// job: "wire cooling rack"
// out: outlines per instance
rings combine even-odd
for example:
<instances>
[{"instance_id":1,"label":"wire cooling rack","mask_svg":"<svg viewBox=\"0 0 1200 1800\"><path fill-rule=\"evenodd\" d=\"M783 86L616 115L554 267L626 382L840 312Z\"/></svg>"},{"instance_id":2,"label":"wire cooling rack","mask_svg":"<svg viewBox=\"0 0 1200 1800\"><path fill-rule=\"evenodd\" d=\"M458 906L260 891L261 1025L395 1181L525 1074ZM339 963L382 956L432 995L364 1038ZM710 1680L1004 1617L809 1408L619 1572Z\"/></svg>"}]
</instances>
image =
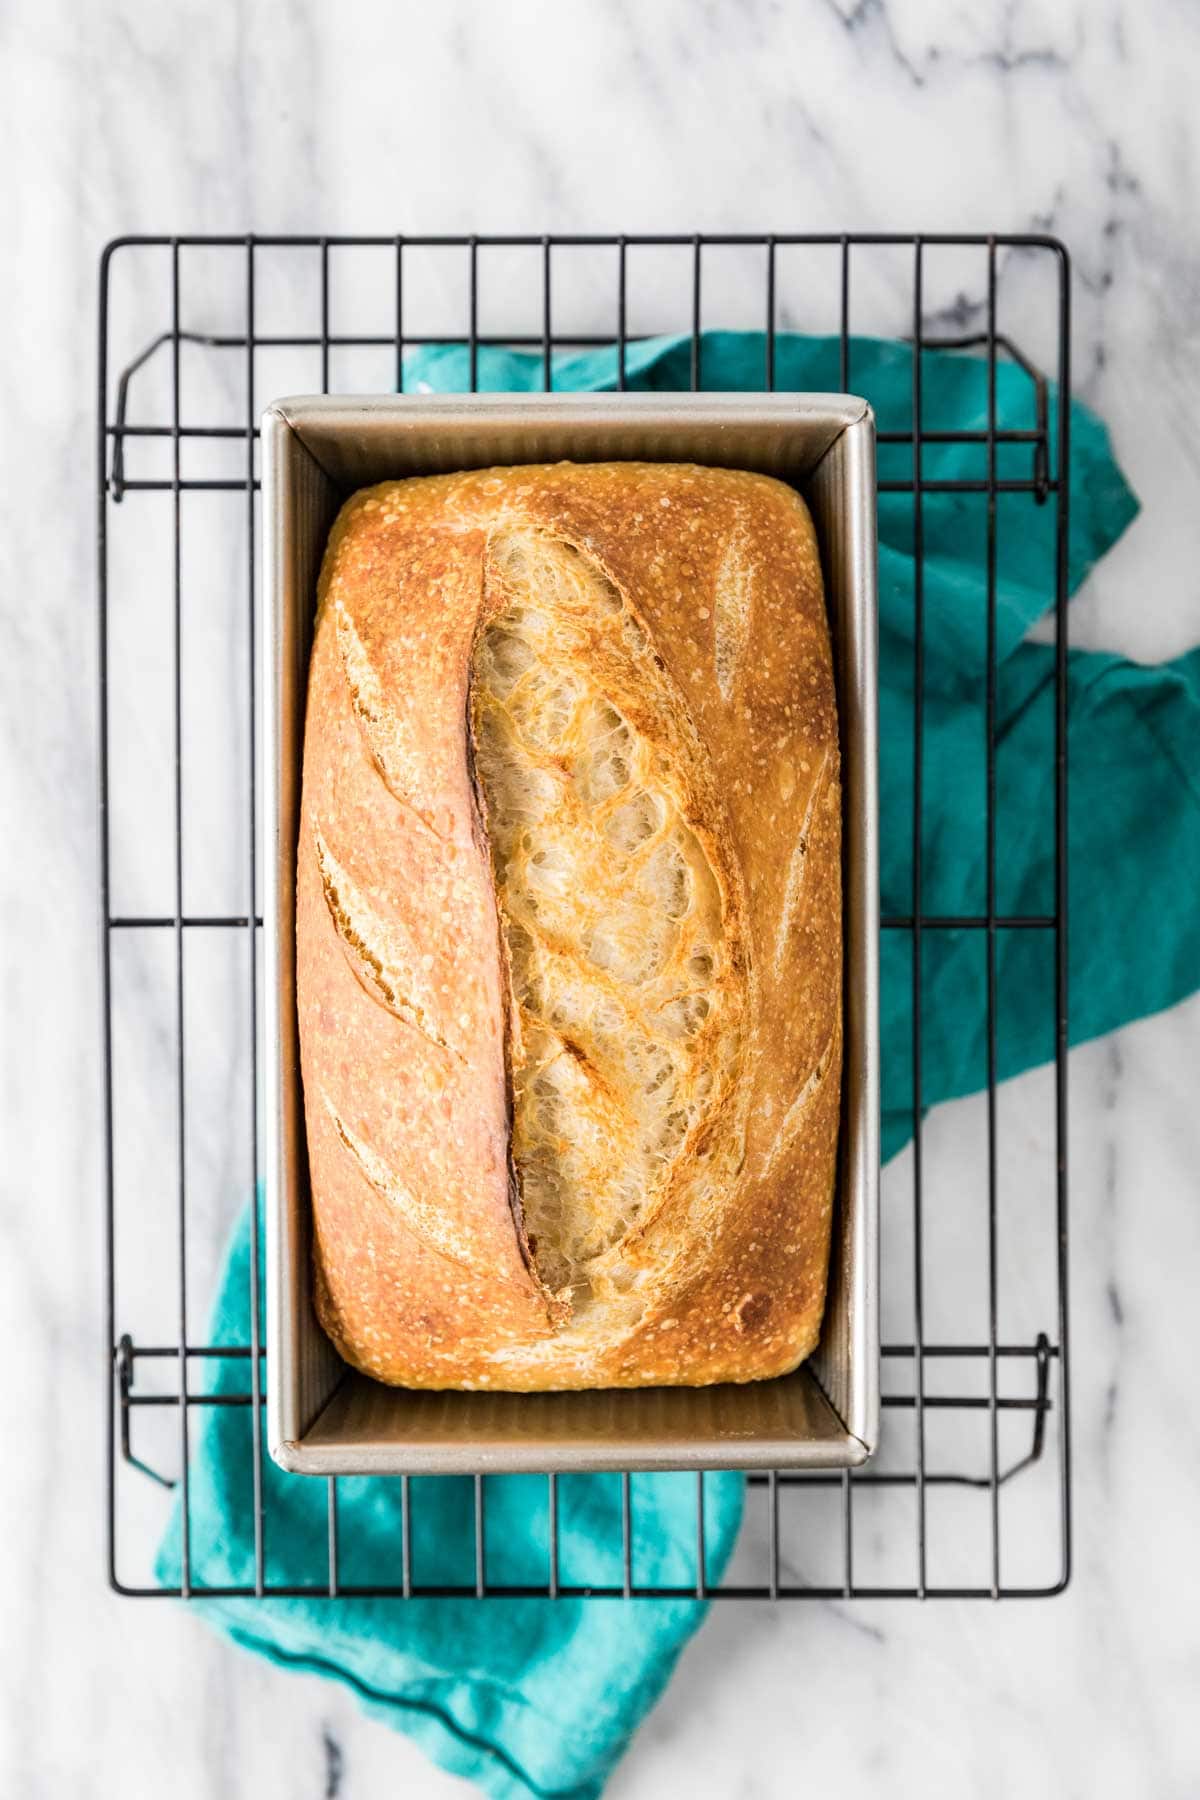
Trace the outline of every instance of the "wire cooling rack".
<instances>
[{"instance_id":1,"label":"wire cooling rack","mask_svg":"<svg viewBox=\"0 0 1200 1800\"><path fill-rule=\"evenodd\" d=\"M688 334L693 387L703 386L703 331L718 326L762 333L765 386L774 386L777 334L794 329L835 338L841 388L878 400L855 374L855 338L868 333L908 339L917 349L906 417L880 416L881 492L911 495L915 576L912 668L913 884L911 911L882 919L885 942L906 944L912 981L912 1145L886 1172L883 1211L883 1438L876 1460L863 1472L751 1477L747 1526L721 1582L706 1577L703 1482L696 1480L696 1582L667 1590L638 1583L637 1477L617 1476L621 1527L611 1583L580 1590L558 1579L559 1478L545 1478L546 1581L521 1593L791 1598L1033 1596L1060 1591L1070 1570L1070 1461L1067 1382L1066 781L1067 419L1050 408L1044 368L1068 394L1069 270L1063 247L1044 237L778 235L723 237L124 238L105 249L100 270L98 472L100 803L108 1410L107 1515L110 1583L126 1595L204 1594L186 1563L181 1587L156 1581L152 1554L176 1488L188 1513L196 1413L216 1403L249 1409L255 1570L243 1593L493 1593L484 1556L489 1478L478 1475L462 1526L472 1579L456 1587L422 1585L409 1553L420 1507L442 1501L405 1476L399 1572L351 1590L339 1576L338 1480L327 1483L328 1548L299 1589L271 1581L261 1419L265 1350L253 1256L245 1343L204 1341L223 1237L259 1178L258 600L258 414L282 392L402 390L414 346L462 345L474 389L485 345L536 351L545 387L553 385L556 353L616 343L621 387L629 348L650 333ZM986 584L984 904L976 914L940 916L923 888L925 496L935 490L983 507L976 546ZM1056 551L1044 597L1054 629L1053 898L1037 918L998 911L995 819L997 542L1031 507L1052 508ZM978 1012L954 1025L986 1046L986 1100L956 1136L922 1114L922 943L945 929L977 933L982 949ZM997 1087L996 938L1016 928L1041 935L1054 1059L1041 1080ZM986 358L988 410L972 429L945 433L922 427L922 351L968 349ZM1029 426L997 428L995 371L1002 356L1026 372ZM922 452L932 444L970 446L977 472L947 483L926 475ZM214 1396L195 1372L218 1356L245 1368L243 1391Z\"/></svg>"}]
</instances>

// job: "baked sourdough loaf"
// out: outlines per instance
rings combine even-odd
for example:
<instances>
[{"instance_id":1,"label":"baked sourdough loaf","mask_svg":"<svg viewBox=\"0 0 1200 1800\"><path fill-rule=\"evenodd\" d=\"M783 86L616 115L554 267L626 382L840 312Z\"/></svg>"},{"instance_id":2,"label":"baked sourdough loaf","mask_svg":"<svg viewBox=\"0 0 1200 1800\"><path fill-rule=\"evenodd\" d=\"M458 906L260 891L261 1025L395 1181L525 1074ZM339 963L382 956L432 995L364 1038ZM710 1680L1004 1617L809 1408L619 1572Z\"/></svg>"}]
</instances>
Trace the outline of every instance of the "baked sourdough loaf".
<instances>
[{"instance_id":1,"label":"baked sourdough loaf","mask_svg":"<svg viewBox=\"0 0 1200 1800\"><path fill-rule=\"evenodd\" d=\"M803 500L778 481L701 466L620 464L519 467L387 483L353 496L335 522L321 576L306 725L297 892L298 1001L314 1218L316 1306L324 1328L347 1361L385 1382L430 1388L554 1389L747 1381L789 1371L815 1346L824 1302L838 1125L841 1048L840 786L831 654L814 530Z\"/></svg>"}]
</instances>

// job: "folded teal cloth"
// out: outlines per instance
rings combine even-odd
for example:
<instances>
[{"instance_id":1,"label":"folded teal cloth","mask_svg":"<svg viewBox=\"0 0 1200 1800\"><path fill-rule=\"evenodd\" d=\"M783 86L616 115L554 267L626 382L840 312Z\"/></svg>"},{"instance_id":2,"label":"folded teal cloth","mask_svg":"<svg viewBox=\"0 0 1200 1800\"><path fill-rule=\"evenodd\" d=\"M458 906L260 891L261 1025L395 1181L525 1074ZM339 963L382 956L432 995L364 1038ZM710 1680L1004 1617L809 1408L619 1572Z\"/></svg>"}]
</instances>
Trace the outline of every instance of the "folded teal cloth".
<instances>
[{"instance_id":1,"label":"folded teal cloth","mask_svg":"<svg viewBox=\"0 0 1200 1800\"><path fill-rule=\"evenodd\" d=\"M440 1763L496 1796L596 1796L705 1610L696 1600L328 1600L315 1595L273 1600L207 1599L197 1604L230 1638L279 1662L337 1678ZM1158 668L1138 668L1114 656L1072 653L1068 667L1070 739L1070 1027L1074 1042L1171 1003L1200 984L1200 651ZM960 492L925 495L922 909L929 915L979 913L985 904L986 497ZM1054 507L1006 492L997 513L997 908L1005 914L1048 915L1054 907L1054 651L1022 640L1054 595ZM880 495L882 898L884 913L911 914L914 630L913 501L908 493ZM204 1407L189 1481L191 1579L196 1588L254 1581L252 1460L246 1407ZM921 1089L925 1105L973 1090L986 1081L984 933L936 928L923 937ZM998 1063L1004 1077L1053 1055L1053 938L1047 930L1009 930L997 937ZM1097 419L1073 405L1069 565L1072 591L1137 511ZM635 1583L684 1588L696 1582L694 1477L633 1476ZM270 1583L320 1584L328 1567L325 1485L265 1467L265 1574ZM620 1479L582 1475L559 1479L561 1582L586 1585L621 1581ZM547 1488L542 1477L487 1478L487 1581L537 1586L547 1579ZM413 1579L424 1585L474 1582L473 1485L466 1480L413 1480ZM338 1485L340 1577L348 1585L398 1581L401 1513L396 1481L343 1478ZM909 933L884 933L881 1006L885 1154L895 1154L912 1132L912 983ZM983 430L987 422L986 373L978 359L926 351L922 357L924 430ZM853 341L848 386L872 402L882 431L911 429L912 351L894 342ZM701 341L701 385L713 391L764 387L765 341L757 335L710 333ZM840 387L838 340L778 337L774 381L779 390L828 391ZM249 1215L230 1248L211 1330L215 1344L248 1343ZM625 372L631 389L676 390L690 386L692 343L685 337L629 346ZM719 1581L741 1520L741 1477L705 1477L707 1578ZM469 358L462 347L433 347L406 362L406 389L461 392L469 386ZM541 388L541 357L482 348L477 357L482 390ZM555 358L552 381L557 389L609 389L618 385L615 349ZM1034 425L1032 385L1019 369L997 369L997 424L1004 430ZM983 478L984 446L927 446L924 479ZM182 1568L178 1508L158 1555L158 1579L175 1586ZM996 469L1002 479L1029 477L1029 444L999 446ZM245 1392L244 1363L211 1363L214 1394ZM910 447L881 444L881 479L911 474Z\"/></svg>"}]
</instances>

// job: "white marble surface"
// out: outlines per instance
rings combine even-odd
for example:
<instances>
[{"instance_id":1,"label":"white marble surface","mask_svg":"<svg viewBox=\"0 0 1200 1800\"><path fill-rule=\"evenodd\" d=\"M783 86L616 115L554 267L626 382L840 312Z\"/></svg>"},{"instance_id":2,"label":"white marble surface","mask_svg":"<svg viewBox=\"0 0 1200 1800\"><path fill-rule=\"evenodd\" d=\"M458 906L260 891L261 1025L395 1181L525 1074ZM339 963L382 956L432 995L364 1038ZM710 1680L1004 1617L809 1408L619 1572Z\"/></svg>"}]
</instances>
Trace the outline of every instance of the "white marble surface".
<instances>
[{"instance_id":1,"label":"white marble surface","mask_svg":"<svg viewBox=\"0 0 1200 1800\"><path fill-rule=\"evenodd\" d=\"M1196 483L1200 465L1200 151L1194 102L1200 19L1185 0L959 7L944 0L622 4L605 0L229 5L8 0L2 28L4 277L0 453L5 501L0 789L4 798L0 1304L10 1351L0 1396L7 1454L0 1506L5 1575L0 1787L28 1796L436 1796L465 1791L324 1683L285 1677L217 1643L179 1607L118 1601L103 1586L99 1106L95 959L94 322L98 247L115 233L219 231L1054 229L1074 250L1076 385L1107 417L1145 512L1075 606L1075 639L1155 659L1200 639ZM995 1796L1188 1795L1200 1789L1195 1527L1200 1491L1194 1392L1200 1131L1195 1103L1200 1000L1081 1050L1071 1061L1077 1574L1065 1598L1033 1604L729 1606L709 1621L613 1783L612 1794L639 1800L688 1782L702 1796L785 1796L798 1789ZM240 1183L237 1064L225 1046L237 972L214 969L197 991L196 1307L222 1210ZM236 523L228 517L207 539L193 665L223 705L236 675ZM169 1227L170 1144L154 1106L168 1039L154 1022L154 969L146 965L137 1161L125 1173L147 1195L146 1252ZM1005 1094L1005 1186L1016 1196L1045 1177L1049 1127L1045 1078L1031 1075ZM942 1193L978 1192L981 1107L965 1101L931 1120L929 1156ZM194 891L224 906L242 865L221 843L220 766L198 819ZM903 329L903 270L882 268L856 292L863 328ZM930 314L980 319L979 266L930 276ZM148 808L162 799L161 753L148 715L127 752L143 766ZM754 286L734 273L716 297L736 324ZM162 874L128 831L132 891ZM574 300L584 318L608 317L586 272ZM790 316L814 324L821 309L797 288ZM1017 278L1017 310L1038 312Z\"/></svg>"}]
</instances>

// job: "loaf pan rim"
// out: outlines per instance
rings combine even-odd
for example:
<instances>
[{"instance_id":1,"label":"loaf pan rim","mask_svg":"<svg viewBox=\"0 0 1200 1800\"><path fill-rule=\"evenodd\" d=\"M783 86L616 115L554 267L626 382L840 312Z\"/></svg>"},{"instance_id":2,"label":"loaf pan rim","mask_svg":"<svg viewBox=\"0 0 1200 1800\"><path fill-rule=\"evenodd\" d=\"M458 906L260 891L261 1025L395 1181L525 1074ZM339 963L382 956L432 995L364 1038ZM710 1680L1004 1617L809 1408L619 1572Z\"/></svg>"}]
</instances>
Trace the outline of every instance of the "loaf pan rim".
<instances>
[{"instance_id":1,"label":"loaf pan rim","mask_svg":"<svg viewBox=\"0 0 1200 1800\"><path fill-rule=\"evenodd\" d=\"M389 473L378 469L347 487L325 466L303 429L310 419L338 429L403 419L406 429L486 420L569 428L575 422L648 431L658 424L677 431L814 423L822 407L827 436L807 475L847 435L857 449L858 481L842 522L857 527L859 644L871 676L871 691L857 695L869 722L865 740L875 740L874 414L859 396L779 393L747 394L294 395L272 401L262 412L265 636L272 666L264 715L264 751L268 760L266 887L267 1051L268 1446L275 1461L291 1471L318 1474L367 1472L367 1464L348 1458L331 1468L327 1450L306 1442L306 1433L324 1411L340 1373L304 1428L298 1409L296 1353L306 1326L298 1314L306 1303L308 1268L283 1267L283 1196L278 1137L278 1104L290 1061L294 1100L298 1076L277 1031L279 930L287 931L291 881L278 879L279 699L273 684L279 673L282 571L296 546L283 544L280 505L289 463L301 452L335 492L329 504ZM735 1459L704 1465L702 1443L664 1463L652 1450L644 1462L623 1446L611 1460L580 1462L561 1441L533 1460L522 1457L520 1469L760 1467L844 1468L862 1466L877 1443L879 1410L878 1245L878 1046L876 942L858 946L857 970L869 987L872 1015L863 1053L864 1081L872 1100L859 1124L874 1155L857 1198L856 1224L862 1235L855 1257L855 1299L861 1310L851 1335L870 1367L859 1370L850 1421L841 1419L813 1370L808 1376L843 1430L838 1441L811 1440L806 1447L771 1439L772 1461L763 1462L754 1447L739 1441ZM478 1446L431 1463L414 1444L406 1457L390 1442L369 1463L369 1472L470 1472L501 1466ZM653 457L609 450L601 457L532 455L515 461L652 460L720 464L719 448ZM875 813L864 836L873 843L878 821L874 769L862 771ZM869 917L877 917L877 892L863 896ZM747 1392L772 1386L769 1382L746 1384ZM408 465L391 473L419 473Z\"/></svg>"}]
</instances>

